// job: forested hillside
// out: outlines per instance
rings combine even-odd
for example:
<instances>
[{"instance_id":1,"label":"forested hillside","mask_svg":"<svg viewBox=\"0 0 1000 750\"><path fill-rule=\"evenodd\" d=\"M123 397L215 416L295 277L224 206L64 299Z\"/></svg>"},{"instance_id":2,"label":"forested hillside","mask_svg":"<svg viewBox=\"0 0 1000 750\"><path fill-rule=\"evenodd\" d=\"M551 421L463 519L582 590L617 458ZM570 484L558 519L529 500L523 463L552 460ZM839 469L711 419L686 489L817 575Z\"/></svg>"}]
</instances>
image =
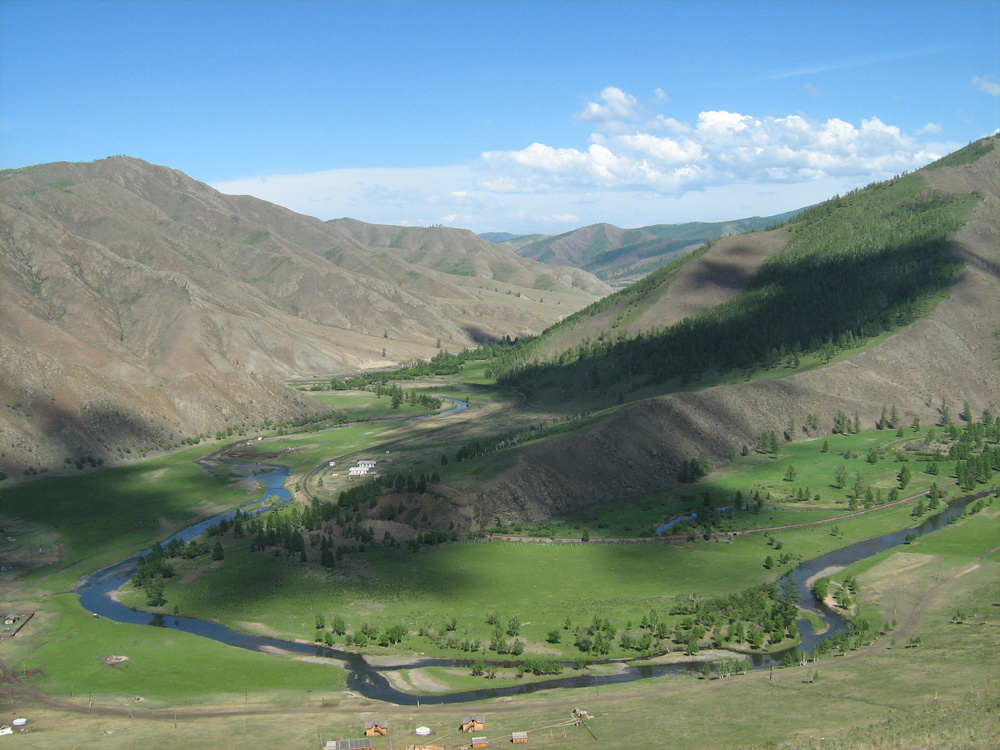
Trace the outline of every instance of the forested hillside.
<instances>
[{"instance_id":1,"label":"forested hillside","mask_svg":"<svg viewBox=\"0 0 1000 750\"><path fill-rule=\"evenodd\" d=\"M948 238L959 229L977 198L971 194L948 195L928 189L921 175L907 175L833 199L790 220L787 249L765 262L736 298L699 316L662 329L649 329L634 337L617 336L591 341L561 353L552 361L534 363L533 354L540 344L530 343L497 368L501 382L523 389L556 388L577 392L580 388L603 391L613 386L626 391L649 385L708 381L733 372L746 376L782 364L798 366L803 357L818 357L827 362L838 352L854 349L872 337L908 324L927 311L937 295L947 289L961 266L948 248ZM671 278L687 257L650 275L647 279L574 315L581 321L615 304L629 304Z\"/></svg>"},{"instance_id":2,"label":"forested hillside","mask_svg":"<svg viewBox=\"0 0 1000 750\"><path fill-rule=\"evenodd\" d=\"M673 300L683 279L695 291L700 280L754 246L732 244L742 238L727 238L574 315L535 339L511 350L494 364L502 381L529 395L529 402L562 404L562 413L589 414L578 428L522 444L496 456L494 475L475 501L479 518L514 521L569 514L576 507L672 488L685 466L702 453L718 467L769 431L797 440L809 436L789 424L829 432L839 412L854 415L865 428L876 424L885 405L895 405L903 423L938 424L947 406L969 402L974 410L1000 410L1000 155L994 137L976 143L923 170L837 198L808 211L777 231L751 234L760 252L740 269L734 266L731 283L715 293L718 304L664 326L642 328L653 312L665 320L697 305ZM585 330L592 336L564 349L553 345Z\"/></svg>"}]
</instances>

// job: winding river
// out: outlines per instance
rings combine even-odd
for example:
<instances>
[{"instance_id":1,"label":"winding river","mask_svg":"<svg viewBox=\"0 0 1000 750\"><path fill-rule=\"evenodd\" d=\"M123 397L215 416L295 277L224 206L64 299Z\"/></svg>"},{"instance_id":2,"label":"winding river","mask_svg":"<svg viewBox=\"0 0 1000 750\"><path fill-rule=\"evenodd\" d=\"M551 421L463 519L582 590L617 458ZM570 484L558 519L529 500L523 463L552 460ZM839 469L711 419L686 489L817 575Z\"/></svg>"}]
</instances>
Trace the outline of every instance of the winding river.
<instances>
[{"instance_id":1,"label":"winding river","mask_svg":"<svg viewBox=\"0 0 1000 750\"><path fill-rule=\"evenodd\" d=\"M624 666L621 672L599 677L586 673L507 688L484 689L441 695L416 696L394 689L382 671L432 666L468 666L472 661L415 657L412 663L399 663L383 668L370 665L360 655L311 643L294 642L240 632L220 624L186 617L152 614L131 609L115 599L112 594L126 584L137 569L137 558L147 550L81 579L76 589L82 606L94 614L117 622L170 628L212 639L231 646L256 651L271 649L334 660L347 671L347 688L367 698L401 705L461 703L555 688L591 687L642 679L695 672L701 665L697 662L657 666ZM848 546L803 563L788 574L796 585L802 606L816 612L826 627L817 635L804 618L797 621L803 636L799 648L809 652L821 638L847 627L844 618L815 600L806 582L821 573L827 574L904 542L909 532L919 536L935 530L946 524L949 518L960 515L972 497L950 501L944 511L913 528L880 536ZM234 469L246 471L264 486L264 493L260 498L242 507L245 512L267 510L272 502L287 501L292 497L283 485L291 471L283 467L247 465L233 465ZM209 526L233 517L235 510L188 527L171 538L187 541L205 532ZM780 662L782 654L752 656L753 665L759 668Z\"/></svg>"}]
</instances>

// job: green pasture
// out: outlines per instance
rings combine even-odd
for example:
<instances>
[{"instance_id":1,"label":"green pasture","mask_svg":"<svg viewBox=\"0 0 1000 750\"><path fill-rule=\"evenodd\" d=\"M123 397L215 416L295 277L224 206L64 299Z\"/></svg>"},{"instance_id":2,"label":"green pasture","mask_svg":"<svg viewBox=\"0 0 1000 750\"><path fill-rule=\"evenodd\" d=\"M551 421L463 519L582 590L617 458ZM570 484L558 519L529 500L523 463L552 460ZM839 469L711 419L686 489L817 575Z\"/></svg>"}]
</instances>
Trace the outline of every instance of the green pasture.
<instances>
[{"instance_id":1,"label":"green pasture","mask_svg":"<svg viewBox=\"0 0 1000 750\"><path fill-rule=\"evenodd\" d=\"M974 560L977 556L1000 546L1000 506L994 497L991 504L978 514L962 516L938 530L920 537L908 544L901 545L858 562L839 572L834 578L841 580L847 576L856 577L879 566L894 555L901 553L914 553L922 555L933 555L943 564L953 565ZM995 554L986 559L996 558Z\"/></svg>"},{"instance_id":2,"label":"green pasture","mask_svg":"<svg viewBox=\"0 0 1000 750\"><path fill-rule=\"evenodd\" d=\"M404 402L394 409L392 407L392 399L385 395L379 396L372 392L364 391L332 391L308 391L308 395L326 406L343 411L348 421L361 421L375 419L402 419L436 412L421 406L412 405ZM420 387L421 392L428 392L427 387ZM446 402L442 408L449 408L450 404Z\"/></svg>"},{"instance_id":3,"label":"green pasture","mask_svg":"<svg viewBox=\"0 0 1000 750\"><path fill-rule=\"evenodd\" d=\"M444 634L445 623L454 617L458 623L453 637L479 639L489 643L493 627L485 622L490 612L496 612L504 625L515 615L523 624L519 637L531 651L540 654L551 648L575 656L572 633L563 631L563 643L553 647L545 642L547 634L570 617L574 625L588 625L595 614L613 619L620 629L632 618L635 626L652 607L662 611L669 607L669 597L682 593L713 593L735 590L767 579L770 574L760 566L767 545L763 539L734 544L715 544L709 552L655 544L587 545L549 545L490 542L449 544L415 554L394 550L377 550L347 559L329 575L268 554L234 551L221 566L186 584L167 582L167 610L176 604L180 612L245 628L250 621L295 638L313 638L316 614L343 616L350 632L369 622L383 628L400 623L414 632L424 625ZM400 646L426 652L433 645L413 635ZM714 560L710 570L705 569L706 559Z\"/></svg>"},{"instance_id":4,"label":"green pasture","mask_svg":"<svg viewBox=\"0 0 1000 750\"><path fill-rule=\"evenodd\" d=\"M513 616L523 624L519 636L528 654L578 656L571 631L561 630L568 616L572 626L587 626L595 615L610 620L619 631L638 626L642 617L654 608L665 618L675 596L731 593L780 576L796 563L764 569L764 559L785 553L804 560L876 535L914 525L909 503L815 526L736 537L728 541L701 541L680 545L656 543L574 544L459 542L413 552L376 546L345 558L330 572L300 564L286 555L248 551L246 543L226 542L226 561L195 576L184 573L205 563L181 563L176 577L167 581L165 611L223 622L236 628L280 633L283 637L313 639L316 615L344 617L349 633L368 623L384 629L397 624L414 633L423 628L458 640L477 639L487 646L493 633L486 617L494 611L504 625ZM417 635L408 635L396 649L461 656L463 654ZM559 645L545 642L554 628L563 631ZM138 591L128 601L137 607L143 604ZM455 618L456 630L446 634L445 624ZM611 655L637 656L633 650ZM375 654L389 650L372 645Z\"/></svg>"},{"instance_id":5,"label":"green pasture","mask_svg":"<svg viewBox=\"0 0 1000 750\"><path fill-rule=\"evenodd\" d=\"M291 658L238 649L178 631L144 626L117 624L102 618L94 618L80 608L74 596L60 593L46 600L47 624L30 623L24 634L15 641L19 653L8 663L19 672L28 671L27 684L51 694L84 696L102 694L140 696L151 701L190 702L210 696L238 695L241 699L247 692L286 693L285 702L294 700L293 692L341 690L346 683L345 673L339 666L308 663ZM128 661L111 666L100 659L114 655L128 657Z\"/></svg>"},{"instance_id":6,"label":"green pasture","mask_svg":"<svg viewBox=\"0 0 1000 750\"><path fill-rule=\"evenodd\" d=\"M45 585L55 588L68 586L81 574L128 556L131 552L169 536L199 519L219 514L250 499L245 491L232 485L232 476L212 474L194 462L209 450L203 446L128 466L110 468L74 477L52 477L19 484L0 491L0 516L23 520L59 534L61 558L55 580Z\"/></svg>"},{"instance_id":7,"label":"green pasture","mask_svg":"<svg viewBox=\"0 0 1000 750\"><path fill-rule=\"evenodd\" d=\"M872 430L846 435L837 434L781 443L777 457L761 454L753 450L746 456L740 456L693 485L687 493L693 502L702 498L707 491L716 505L730 505L738 490L749 500L757 490L768 504L791 504L795 507L830 508L846 508L856 476L860 475L864 487L882 491L883 502L891 489L899 486L897 474L906 465L911 473L911 481L899 495L906 496L926 491L934 481L941 486L954 478L954 461L939 462L940 474L933 476L925 473L929 463L910 459L903 464L894 460L895 451L908 444L921 442L924 436L907 429L905 437L899 438L894 430ZM800 488L808 488L810 496L820 495L820 501L797 502L794 497ZM834 487L837 469L841 465L847 473L846 487ZM886 451L873 465L866 460L871 449ZM790 466L794 468L795 478L791 481L784 480ZM843 457L845 450L854 455L851 459ZM830 449L823 453L824 442Z\"/></svg>"}]
</instances>

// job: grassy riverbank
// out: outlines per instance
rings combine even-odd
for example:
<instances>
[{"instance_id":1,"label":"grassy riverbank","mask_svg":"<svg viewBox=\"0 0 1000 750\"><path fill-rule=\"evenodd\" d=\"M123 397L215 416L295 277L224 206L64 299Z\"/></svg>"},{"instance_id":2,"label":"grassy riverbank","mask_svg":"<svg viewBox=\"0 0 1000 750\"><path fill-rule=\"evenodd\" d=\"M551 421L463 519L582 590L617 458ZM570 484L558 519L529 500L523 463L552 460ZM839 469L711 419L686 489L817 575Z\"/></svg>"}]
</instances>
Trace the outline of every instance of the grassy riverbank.
<instances>
[{"instance_id":1,"label":"grassy riverbank","mask_svg":"<svg viewBox=\"0 0 1000 750\"><path fill-rule=\"evenodd\" d=\"M589 710L593 717L587 724L605 748L661 747L664 739L692 750L734 748L883 750L932 746L990 750L1000 744L1000 733L995 718L1000 710L1000 685L989 666L1000 657L1000 627L977 622L952 623L955 605L1000 603L1000 562L995 554L974 568L975 558L1000 536L996 507L919 540L920 552L908 545L884 556L877 565L859 574L863 597L898 621L898 630L923 636L918 648L893 647L889 635L867 649L802 667L723 680L690 678L655 680L616 686L602 683L570 692L558 691L460 706L396 707L372 704L336 691L300 691L298 701L277 714L258 712L268 695L251 692L246 712L239 694L194 709L185 701L164 700L158 719L127 697L98 696L95 705L118 709L110 715L78 715L52 709L23 694L16 698L18 708L31 717L34 733L18 738L19 747L42 748L71 744L119 750L146 745L201 750L223 746L241 750L266 744L275 747L306 747L337 737L361 736L364 718L385 718L393 729L395 747L403 744L416 726L427 725L447 748L467 739L455 731L463 713L485 713L488 728L483 733L500 744L513 731L528 731L531 746L564 749L597 743L583 726L562 726L575 706ZM928 562L899 577L909 555L927 556ZM230 716L212 716L213 708L236 712ZM374 748L389 748L388 740L375 740ZM890 584L878 594L877 580ZM907 599L891 596L906 591Z\"/></svg>"}]
</instances>

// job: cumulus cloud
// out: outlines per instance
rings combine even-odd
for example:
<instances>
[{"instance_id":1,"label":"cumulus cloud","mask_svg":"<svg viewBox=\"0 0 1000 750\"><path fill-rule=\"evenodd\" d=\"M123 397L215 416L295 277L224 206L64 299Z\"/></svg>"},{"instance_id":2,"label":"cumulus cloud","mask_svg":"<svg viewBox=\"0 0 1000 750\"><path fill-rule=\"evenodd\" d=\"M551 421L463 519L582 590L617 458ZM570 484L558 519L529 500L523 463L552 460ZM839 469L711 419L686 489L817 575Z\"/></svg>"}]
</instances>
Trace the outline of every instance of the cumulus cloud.
<instances>
[{"instance_id":1,"label":"cumulus cloud","mask_svg":"<svg viewBox=\"0 0 1000 750\"><path fill-rule=\"evenodd\" d=\"M590 126L581 143L533 143L517 150L487 151L463 164L422 168L339 169L305 174L255 177L212 185L225 193L247 193L325 220L345 216L375 223L410 225L446 224L481 231L544 232L552 235L584 224L605 221L625 227L699 220L719 221L756 215L768 216L811 204L899 172L915 169L954 149L958 144L921 144L916 136L939 134L942 128L931 122L910 135L874 116L855 124L839 118L820 120L803 115L759 116L720 109L700 112L689 122L662 110L668 99L661 90L644 102L616 87L607 87L573 117Z\"/></svg>"},{"instance_id":2,"label":"cumulus cloud","mask_svg":"<svg viewBox=\"0 0 1000 750\"><path fill-rule=\"evenodd\" d=\"M597 122L630 120L637 119L639 115L639 104L636 98L615 87L607 87L598 95L599 102L587 102L583 111L576 114L575 119L585 122Z\"/></svg>"},{"instance_id":3,"label":"cumulus cloud","mask_svg":"<svg viewBox=\"0 0 1000 750\"><path fill-rule=\"evenodd\" d=\"M971 84L973 87L993 96L1000 96L1000 82L998 82L991 77L977 77L972 78Z\"/></svg>"},{"instance_id":4,"label":"cumulus cloud","mask_svg":"<svg viewBox=\"0 0 1000 750\"><path fill-rule=\"evenodd\" d=\"M596 124L587 149L553 146L537 143L516 151L489 151L482 153L483 185L494 191L541 191L557 189L650 190L667 196L733 182L802 182L828 178L875 178L922 166L941 155L874 116L855 125L838 118L821 121L798 115L759 117L725 110L701 111L693 125L641 109L636 98L616 88L608 87L575 118ZM940 132L930 123L920 134Z\"/></svg>"}]
</instances>

